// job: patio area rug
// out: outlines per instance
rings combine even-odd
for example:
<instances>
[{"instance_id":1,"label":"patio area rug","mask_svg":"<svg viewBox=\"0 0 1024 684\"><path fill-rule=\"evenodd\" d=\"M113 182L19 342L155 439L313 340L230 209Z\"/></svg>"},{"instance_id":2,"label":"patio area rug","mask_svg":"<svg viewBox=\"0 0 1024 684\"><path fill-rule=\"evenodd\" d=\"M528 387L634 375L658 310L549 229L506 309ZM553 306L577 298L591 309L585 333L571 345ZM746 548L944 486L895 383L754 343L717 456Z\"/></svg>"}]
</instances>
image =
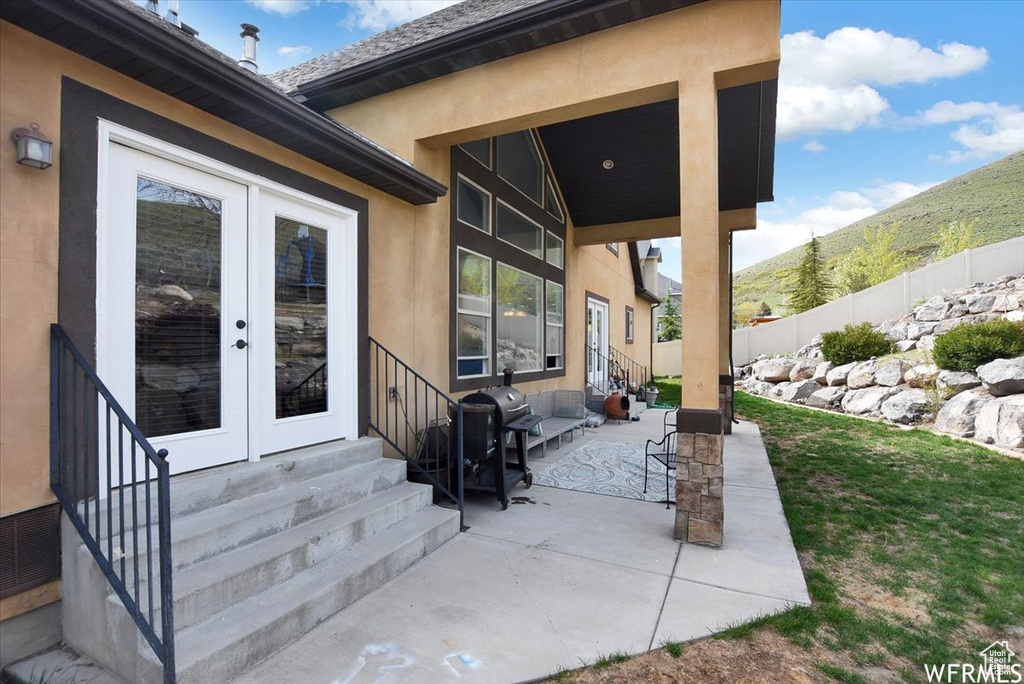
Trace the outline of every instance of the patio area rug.
<instances>
[{"instance_id":1,"label":"patio area rug","mask_svg":"<svg viewBox=\"0 0 1024 684\"><path fill-rule=\"evenodd\" d=\"M534 472L534 484L569 490L582 491L617 497L665 503L665 467L652 458L649 465L647 494L643 493L644 483L644 444L613 442L594 440L558 460L542 472ZM675 470L669 472L669 486L670 498L674 500Z\"/></svg>"}]
</instances>

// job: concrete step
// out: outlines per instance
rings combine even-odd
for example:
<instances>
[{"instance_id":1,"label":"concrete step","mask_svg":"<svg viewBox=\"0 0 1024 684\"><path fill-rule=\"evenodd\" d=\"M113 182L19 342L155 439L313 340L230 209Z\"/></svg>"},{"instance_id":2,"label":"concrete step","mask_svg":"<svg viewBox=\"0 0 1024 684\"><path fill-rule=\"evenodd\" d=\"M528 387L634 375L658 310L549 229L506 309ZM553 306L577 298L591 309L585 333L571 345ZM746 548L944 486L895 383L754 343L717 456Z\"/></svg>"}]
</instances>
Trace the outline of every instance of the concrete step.
<instances>
[{"instance_id":1,"label":"concrete step","mask_svg":"<svg viewBox=\"0 0 1024 684\"><path fill-rule=\"evenodd\" d=\"M174 618L176 629L183 629L243 601L324 561L366 539L420 513L431 505L431 490L429 486L403 482L393 487L337 510L276 534L188 567L174 576ZM119 603L117 596L111 596L108 600Z\"/></svg>"},{"instance_id":2,"label":"concrete step","mask_svg":"<svg viewBox=\"0 0 1024 684\"><path fill-rule=\"evenodd\" d=\"M421 511L414 516L370 537L284 581L203 621L176 632L177 680L180 684L227 682L297 638L318 624L397 575L459 532L459 512L432 506ZM159 665L151 649L139 649L143 660L141 678L152 682L160 682Z\"/></svg>"},{"instance_id":3,"label":"concrete step","mask_svg":"<svg viewBox=\"0 0 1024 684\"><path fill-rule=\"evenodd\" d=\"M290 528L385 490L405 481L406 465L404 460L378 458L312 478L300 480L274 490L231 501L221 506L201 510L172 521L172 566L178 570ZM127 549L116 536L113 542L116 557L123 553L126 567L126 584L131 584L135 558L138 554L140 568L144 568L148 559L146 549L142 546L136 551L132 537L126 537ZM154 562L159 548L154 530L152 542Z\"/></svg>"},{"instance_id":4,"label":"concrete step","mask_svg":"<svg viewBox=\"0 0 1024 684\"><path fill-rule=\"evenodd\" d=\"M266 492L291 484L370 462L379 458L381 451L379 438L364 437L357 440L341 440L267 456L256 463L241 462L203 471L173 476L170 481L171 514L174 519ZM141 523L145 518L145 486L140 481L135 488L125 487L123 511L127 528L131 529L135 507ZM119 495L115 494L111 509L115 532L120 529L121 503ZM108 534L106 503L100 502L100 538L105 539ZM155 521L157 516L157 495L155 481L150 484L151 519ZM90 528L95 529L95 508L90 510ZM138 505L133 505L133 495Z\"/></svg>"}]
</instances>

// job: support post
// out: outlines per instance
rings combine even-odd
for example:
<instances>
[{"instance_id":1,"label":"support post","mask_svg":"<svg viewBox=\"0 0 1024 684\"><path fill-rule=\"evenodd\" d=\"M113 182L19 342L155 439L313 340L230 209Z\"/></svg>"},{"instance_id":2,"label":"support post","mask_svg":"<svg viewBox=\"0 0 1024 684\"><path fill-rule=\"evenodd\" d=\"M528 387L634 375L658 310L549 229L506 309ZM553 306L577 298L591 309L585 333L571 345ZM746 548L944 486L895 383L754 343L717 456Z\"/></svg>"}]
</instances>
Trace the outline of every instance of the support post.
<instances>
[{"instance_id":1,"label":"support post","mask_svg":"<svg viewBox=\"0 0 1024 684\"><path fill-rule=\"evenodd\" d=\"M723 476L723 419L719 401L721 306L722 301L718 191L717 93L712 73L698 73L679 83L680 176L682 271L682 399L676 422L678 435L675 538L680 541L718 547L722 544L724 515L722 494Z\"/></svg>"}]
</instances>

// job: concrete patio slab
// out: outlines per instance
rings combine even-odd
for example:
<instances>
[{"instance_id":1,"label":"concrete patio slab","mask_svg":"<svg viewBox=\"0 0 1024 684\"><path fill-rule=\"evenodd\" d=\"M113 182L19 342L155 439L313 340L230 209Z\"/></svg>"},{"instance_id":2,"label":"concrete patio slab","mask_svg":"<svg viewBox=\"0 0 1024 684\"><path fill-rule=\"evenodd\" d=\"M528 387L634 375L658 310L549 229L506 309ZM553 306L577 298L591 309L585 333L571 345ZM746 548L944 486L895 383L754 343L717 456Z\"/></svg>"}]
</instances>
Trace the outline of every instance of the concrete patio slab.
<instances>
[{"instance_id":1,"label":"concrete patio slab","mask_svg":"<svg viewBox=\"0 0 1024 684\"><path fill-rule=\"evenodd\" d=\"M445 681L472 683L516 682L544 676L562 667L573 668L616 650L647 651L670 577L466 533L457 538L393 581L348 608L275 656L235 681L241 683L300 681L349 683L382 681L383 674L391 681L430 684Z\"/></svg>"},{"instance_id":2,"label":"concrete patio slab","mask_svg":"<svg viewBox=\"0 0 1024 684\"><path fill-rule=\"evenodd\" d=\"M672 539L673 511L660 504L566 490L536 485L529 490L517 489L509 511L501 511L492 497L475 497L467 502L465 519L470 526L469 534L536 547L571 555L661 574L670 574L678 552L678 546Z\"/></svg>"},{"instance_id":3,"label":"concrete patio slab","mask_svg":"<svg viewBox=\"0 0 1024 684\"><path fill-rule=\"evenodd\" d=\"M742 423L726 441L726 532L722 550L677 544L671 537L674 512L660 504L545 487L515 488L509 510L501 511L493 497L477 496L467 501L466 520L471 529L236 680L244 684L275 684L285 681L331 684L474 682L493 684L530 680L580 666L615 651L637 653L656 647L664 640L682 641L702 637L724 628L810 601L757 427ZM603 425L532 465L538 471L591 440L638 441L661 436L663 411L645 411L640 422Z\"/></svg>"},{"instance_id":4,"label":"concrete patio slab","mask_svg":"<svg viewBox=\"0 0 1024 684\"><path fill-rule=\"evenodd\" d=\"M790 607L792 603L783 600L752 595L688 581L675 580L669 588L661 618L654 636L652 648L666 641L682 642L704 637L762 616L778 612Z\"/></svg>"}]
</instances>

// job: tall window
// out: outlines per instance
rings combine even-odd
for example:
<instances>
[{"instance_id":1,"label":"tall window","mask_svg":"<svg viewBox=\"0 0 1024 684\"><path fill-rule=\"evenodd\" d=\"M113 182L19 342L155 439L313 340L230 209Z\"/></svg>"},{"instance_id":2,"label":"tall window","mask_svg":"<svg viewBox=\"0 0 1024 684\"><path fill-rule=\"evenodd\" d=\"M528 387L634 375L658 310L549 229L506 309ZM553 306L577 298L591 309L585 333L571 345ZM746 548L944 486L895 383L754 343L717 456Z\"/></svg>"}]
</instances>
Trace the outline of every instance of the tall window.
<instances>
[{"instance_id":1,"label":"tall window","mask_svg":"<svg viewBox=\"0 0 1024 684\"><path fill-rule=\"evenodd\" d=\"M491 320L491 259L464 249L458 249L458 271L457 318L456 322L458 375L464 377L489 375Z\"/></svg>"},{"instance_id":2,"label":"tall window","mask_svg":"<svg viewBox=\"0 0 1024 684\"><path fill-rule=\"evenodd\" d=\"M523 131L453 147L451 168L453 192L451 216L453 298L451 311L452 357L451 384L456 392L495 384L506 367L515 370L517 383L564 375L565 214L533 132Z\"/></svg>"},{"instance_id":3,"label":"tall window","mask_svg":"<svg viewBox=\"0 0 1024 684\"><path fill-rule=\"evenodd\" d=\"M625 342L631 344L634 340L634 309L627 305L625 308L625 321L626 325L625 334Z\"/></svg>"},{"instance_id":4,"label":"tall window","mask_svg":"<svg viewBox=\"0 0 1024 684\"><path fill-rule=\"evenodd\" d=\"M546 347L547 351L546 364L547 369L563 369L564 337L564 286L548 281L546 285Z\"/></svg>"}]
</instances>

